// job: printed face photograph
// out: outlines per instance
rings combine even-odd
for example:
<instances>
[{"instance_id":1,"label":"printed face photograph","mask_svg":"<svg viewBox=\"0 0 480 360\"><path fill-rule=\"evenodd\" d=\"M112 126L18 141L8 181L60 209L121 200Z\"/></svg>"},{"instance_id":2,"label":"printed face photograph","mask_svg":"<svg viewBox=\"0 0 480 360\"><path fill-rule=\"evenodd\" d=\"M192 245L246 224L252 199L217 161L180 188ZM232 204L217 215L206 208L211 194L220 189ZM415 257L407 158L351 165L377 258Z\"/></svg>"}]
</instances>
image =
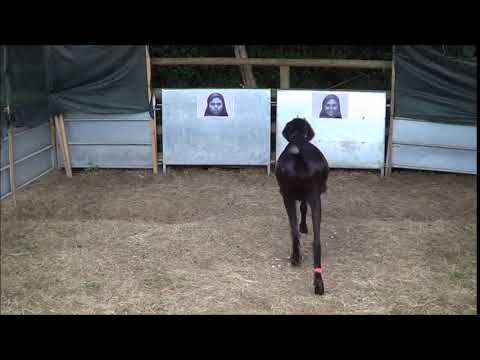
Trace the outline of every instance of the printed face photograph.
<instances>
[{"instance_id":1,"label":"printed face photograph","mask_svg":"<svg viewBox=\"0 0 480 360\"><path fill-rule=\"evenodd\" d=\"M314 92L312 95L312 117L317 118L348 118L348 94L339 93L323 92Z\"/></svg>"},{"instance_id":2,"label":"printed face photograph","mask_svg":"<svg viewBox=\"0 0 480 360\"><path fill-rule=\"evenodd\" d=\"M227 117L233 115L233 99L230 97L222 94L218 92L210 92L197 96L197 113L198 117L219 116Z\"/></svg>"}]
</instances>

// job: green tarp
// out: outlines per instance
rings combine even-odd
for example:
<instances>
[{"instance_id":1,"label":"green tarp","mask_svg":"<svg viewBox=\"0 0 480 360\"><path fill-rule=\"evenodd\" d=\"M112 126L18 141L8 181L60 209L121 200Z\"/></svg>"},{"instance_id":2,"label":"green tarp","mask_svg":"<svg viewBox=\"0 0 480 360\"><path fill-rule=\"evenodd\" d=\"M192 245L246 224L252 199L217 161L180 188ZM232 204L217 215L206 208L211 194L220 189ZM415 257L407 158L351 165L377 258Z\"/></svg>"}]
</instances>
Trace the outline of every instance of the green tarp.
<instances>
[{"instance_id":1,"label":"green tarp","mask_svg":"<svg viewBox=\"0 0 480 360\"><path fill-rule=\"evenodd\" d=\"M11 120L14 126L22 126L33 127L49 120L50 116L63 112L76 112L106 114L119 114L144 112L150 110L147 92L146 57L144 46L2 46L2 97L3 109L7 103L12 114Z\"/></svg>"},{"instance_id":2,"label":"green tarp","mask_svg":"<svg viewBox=\"0 0 480 360\"><path fill-rule=\"evenodd\" d=\"M46 48L48 72L50 113L72 111L90 113L112 114L137 113L149 110L149 103L147 88L146 59L145 46L50 46Z\"/></svg>"},{"instance_id":3,"label":"green tarp","mask_svg":"<svg viewBox=\"0 0 480 360\"><path fill-rule=\"evenodd\" d=\"M3 108L9 103L15 126L35 126L48 120L52 114L69 111L106 114L143 112L149 110L144 46L2 46L0 67L1 75L0 99ZM396 71L395 94L395 116L428 121L470 125L476 124L476 58L465 59L449 57L430 46L396 46L394 56ZM2 113L2 125L5 125L5 117Z\"/></svg>"},{"instance_id":4,"label":"green tarp","mask_svg":"<svg viewBox=\"0 0 480 360\"><path fill-rule=\"evenodd\" d=\"M5 80L6 97L12 116L11 120L14 126L18 127L23 126L32 127L49 120L48 103L47 73L43 46L9 46L2 49L6 54L6 63L4 76Z\"/></svg>"},{"instance_id":5,"label":"green tarp","mask_svg":"<svg viewBox=\"0 0 480 360\"><path fill-rule=\"evenodd\" d=\"M445 55L431 46L396 46L394 51L395 71L395 116L426 121L466 125L476 125L477 119L477 78L476 74L477 68L476 58L457 58Z\"/></svg>"}]
</instances>

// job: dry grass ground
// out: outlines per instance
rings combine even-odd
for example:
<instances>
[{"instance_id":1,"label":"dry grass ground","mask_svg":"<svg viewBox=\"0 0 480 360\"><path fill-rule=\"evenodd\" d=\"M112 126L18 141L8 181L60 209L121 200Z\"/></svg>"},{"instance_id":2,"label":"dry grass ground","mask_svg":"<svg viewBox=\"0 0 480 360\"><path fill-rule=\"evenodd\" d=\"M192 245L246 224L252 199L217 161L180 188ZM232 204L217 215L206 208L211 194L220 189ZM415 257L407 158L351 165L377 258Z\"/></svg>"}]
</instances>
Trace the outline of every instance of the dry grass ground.
<instances>
[{"instance_id":1,"label":"dry grass ground","mask_svg":"<svg viewBox=\"0 0 480 360\"><path fill-rule=\"evenodd\" d=\"M380 179L378 172L333 170L329 179L328 192L323 198L323 218L321 228L324 274L326 292L324 296L314 296L312 282L311 219L307 223L311 233L302 236L301 249L304 259L301 267L293 268L288 263L291 246L287 218L274 176L267 177L264 168L229 169L169 168L167 175L153 176L147 171L107 170L81 171L69 180L61 171L49 174L19 192L16 208L10 198L1 202L1 314L377 314L476 314L476 281L477 277L476 176L396 170L390 178Z\"/></svg>"}]
</instances>

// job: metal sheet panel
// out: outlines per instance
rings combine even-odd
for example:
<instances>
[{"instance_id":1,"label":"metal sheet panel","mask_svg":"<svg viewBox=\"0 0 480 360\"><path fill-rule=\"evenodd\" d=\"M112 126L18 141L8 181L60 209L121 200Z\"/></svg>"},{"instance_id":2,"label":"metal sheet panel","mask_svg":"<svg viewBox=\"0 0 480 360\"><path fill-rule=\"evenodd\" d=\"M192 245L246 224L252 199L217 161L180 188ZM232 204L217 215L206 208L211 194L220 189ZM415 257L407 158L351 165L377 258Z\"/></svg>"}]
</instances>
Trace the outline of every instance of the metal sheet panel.
<instances>
[{"instance_id":1,"label":"metal sheet panel","mask_svg":"<svg viewBox=\"0 0 480 360\"><path fill-rule=\"evenodd\" d=\"M109 120L120 121L125 121L146 120L151 118L149 112L134 113L126 114L99 114L87 113L69 112L64 115L64 121L79 120L86 121L90 120L105 121Z\"/></svg>"},{"instance_id":2,"label":"metal sheet panel","mask_svg":"<svg viewBox=\"0 0 480 360\"><path fill-rule=\"evenodd\" d=\"M52 160L52 150L49 127L47 123L31 129L15 129L14 134L15 167L16 183L17 189L19 189L35 180L53 169ZM8 144L8 138L2 139L1 157L2 169L0 172L0 198L4 198L11 193L10 179L9 175Z\"/></svg>"},{"instance_id":3,"label":"metal sheet panel","mask_svg":"<svg viewBox=\"0 0 480 360\"><path fill-rule=\"evenodd\" d=\"M95 114L73 113L64 114L65 128L69 145L71 164L72 168L87 168L91 167L108 168L152 168L152 164L150 116L149 112L129 114ZM59 143L57 136L57 158L59 166L64 165Z\"/></svg>"},{"instance_id":4,"label":"metal sheet panel","mask_svg":"<svg viewBox=\"0 0 480 360\"><path fill-rule=\"evenodd\" d=\"M1 140L0 157L0 168L2 168L7 165L8 165L9 161L8 148L8 137L6 136Z\"/></svg>"},{"instance_id":5,"label":"metal sheet panel","mask_svg":"<svg viewBox=\"0 0 480 360\"><path fill-rule=\"evenodd\" d=\"M49 123L45 123L37 127L33 128L26 131L21 132L14 136L14 151L16 160L21 159L47 146L51 145L50 130Z\"/></svg>"},{"instance_id":6,"label":"metal sheet panel","mask_svg":"<svg viewBox=\"0 0 480 360\"><path fill-rule=\"evenodd\" d=\"M152 168L151 145L110 145L69 145L70 155L72 167L83 168L97 167L102 168ZM64 164L62 156L57 151L59 166L63 168Z\"/></svg>"},{"instance_id":7,"label":"metal sheet panel","mask_svg":"<svg viewBox=\"0 0 480 360\"><path fill-rule=\"evenodd\" d=\"M477 152L477 140L476 127L472 126L445 124L447 123L437 123L422 121L407 120L402 118L395 118L394 121L392 144L392 167L403 168L409 168L439 171L476 174L477 168L476 160Z\"/></svg>"},{"instance_id":8,"label":"metal sheet panel","mask_svg":"<svg viewBox=\"0 0 480 360\"><path fill-rule=\"evenodd\" d=\"M150 125L148 120L121 121L111 120L98 120L86 121L79 120L75 121L65 121L65 128L68 135L68 140L69 144L84 144L88 145L105 144L115 144L150 145L151 141Z\"/></svg>"},{"instance_id":9,"label":"metal sheet panel","mask_svg":"<svg viewBox=\"0 0 480 360\"><path fill-rule=\"evenodd\" d=\"M19 128L14 128L14 149L15 159L17 160L26 156L50 144L49 125L50 124L46 123L34 128L27 128L23 127ZM3 167L8 164L8 136L6 136L2 139L2 143L0 159L0 167Z\"/></svg>"},{"instance_id":10,"label":"metal sheet panel","mask_svg":"<svg viewBox=\"0 0 480 360\"><path fill-rule=\"evenodd\" d=\"M0 199L1 199L10 193L11 189L10 185L9 168L0 171Z\"/></svg>"},{"instance_id":11,"label":"metal sheet panel","mask_svg":"<svg viewBox=\"0 0 480 360\"><path fill-rule=\"evenodd\" d=\"M20 187L31 181L31 180L52 169L51 156L50 150L46 151L43 151L21 162L16 165L16 177L17 187Z\"/></svg>"},{"instance_id":12,"label":"metal sheet panel","mask_svg":"<svg viewBox=\"0 0 480 360\"><path fill-rule=\"evenodd\" d=\"M399 168L408 168L438 171L477 174L477 154L476 150L453 149L434 147L408 145L392 144L392 166Z\"/></svg>"},{"instance_id":13,"label":"metal sheet panel","mask_svg":"<svg viewBox=\"0 0 480 360\"><path fill-rule=\"evenodd\" d=\"M394 118L393 129L393 143L398 144L423 145L429 146L476 150L477 146L477 132L475 126L456 125L441 123L436 123L424 121L415 121L410 119L398 118Z\"/></svg>"},{"instance_id":14,"label":"metal sheet panel","mask_svg":"<svg viewBox=\"0 0 480 360\"><path fill-rule=\"evenodd\" d=\"M270 90L234 89L170 89L162 91L162 121L163 143L163 160L166 165L270 165L271 97ZM228 116L204 116L205 106L205 99L215 91L224 95Z\"/></svg>"},{"instance_id":15,"label":"metal sheet panel","mask_svg":"<svg viewBox=\"0 0 480 360\"><path fill-rule=\"evenodd\" d=\"M385 147L386 92L321 91L299 90L279 90L277 94L276 154L277 160L287 144L286 140L282 135L283 129L287 122L296 117L304 117L310 124L316 133L312 141L324 154L332 168L365 168L380 169L384 167ZM321 106L321 100L328 94L335 94L343 100L342 114L343 118L320 118L319 114Z\"/></svg>"}]
</instances>

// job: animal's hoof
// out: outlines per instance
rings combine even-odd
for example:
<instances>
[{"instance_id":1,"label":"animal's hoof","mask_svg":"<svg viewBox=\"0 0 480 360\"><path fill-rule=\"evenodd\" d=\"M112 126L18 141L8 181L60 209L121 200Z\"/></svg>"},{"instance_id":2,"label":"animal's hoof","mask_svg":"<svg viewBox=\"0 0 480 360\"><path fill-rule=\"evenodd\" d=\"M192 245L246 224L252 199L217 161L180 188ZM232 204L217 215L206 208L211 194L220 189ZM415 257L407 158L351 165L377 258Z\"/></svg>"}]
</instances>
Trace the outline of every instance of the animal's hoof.
<instances>
[{"instance_id":1,"label":"animal's hoof","mask_svg":"<svg viewBox=\"0 0 480 360\"><path fill-rule=\"evenodd\" d=\"M316 295L324 295L324 288L322 283L321 285L319 285L315 286L314 290Z\"/></svg>"},{"instance_id":2,"label":"animal's hoof","mask_svg":"<svg viewBox=\"0 0 480 360\"><path fill-rule=\"evenodd\" d=\"M299 233L308 234L308 229L306 224L300 224L299 230L301 232Z\"/></svg>"},{"instance_id":3,"label":"animal's hoof","mask_svg":"<svg viewBox=\"0 0 480 360\"><path fill-rule=\"evenodd\" d=\"M317 271L314 275L314 282L313 282L315 294L318 295L323 295L324 293L324 286L322 277L321 273L317 273Z\"/></svg>"},{"instance_id":4,"label":"animal's hoof","mask_svg":"<svg viewBox=\"0 0 480 360\"><path fill-rule=\"evenodd\" d=\"M301 258L298 254L298 256L292 256L290 259L291 265L294 266L299 266L301 262Z\"/></svg>"}]
</instances>

